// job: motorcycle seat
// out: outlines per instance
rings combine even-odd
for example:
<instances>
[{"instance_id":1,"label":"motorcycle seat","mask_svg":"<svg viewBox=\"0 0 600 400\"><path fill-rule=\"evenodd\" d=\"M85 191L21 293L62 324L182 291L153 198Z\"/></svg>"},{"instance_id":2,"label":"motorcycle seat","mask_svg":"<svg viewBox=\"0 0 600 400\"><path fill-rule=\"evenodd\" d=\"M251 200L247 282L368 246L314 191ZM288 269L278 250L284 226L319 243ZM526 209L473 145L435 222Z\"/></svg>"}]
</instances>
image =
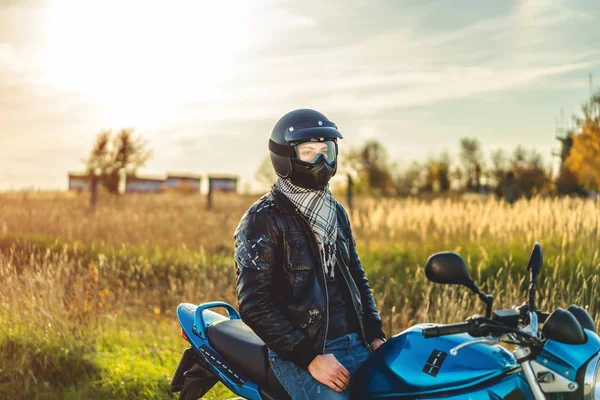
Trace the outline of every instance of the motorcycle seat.
<instances>
[{"instance_id":1,"label":"motorcycle seat","mask_svg":"<svg viewBox=\"0 0 600 400\"><path fill-rule=\"evenodd\" d=\"M270 395L273 399L282 400L291 399L274 374L268 363L268 352L267 347L261 339L240 319L220 321L209 326L206 331L207 336L210 344L224 359L230 363L232 367L244 373Z\"/></svg>"}]
</instances>

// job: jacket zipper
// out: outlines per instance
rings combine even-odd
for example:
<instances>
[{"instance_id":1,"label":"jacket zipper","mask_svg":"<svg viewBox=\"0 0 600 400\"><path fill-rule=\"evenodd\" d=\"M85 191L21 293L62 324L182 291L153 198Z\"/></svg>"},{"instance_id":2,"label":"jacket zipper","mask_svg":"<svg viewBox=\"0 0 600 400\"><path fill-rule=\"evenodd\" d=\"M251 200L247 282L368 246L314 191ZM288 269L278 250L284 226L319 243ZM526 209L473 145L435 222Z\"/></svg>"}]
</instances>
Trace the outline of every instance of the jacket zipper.
<instances>
[{"instance_id":1,"label":"jacket zipper","mask_svg":"<svg viewBox=\"0 0 600 400\"><path fill-rule=\"evenodd\" d=\"M341 267L340 268L340 272L344 278L345 282L346 282L355 311L356 315L357 315L362 335L362 339L369 351L372 352L372 350L371 346L366 340L366 335L363 326L363 322L357 307L356 303L352 294L352 290L350 286L350 284ZM345 263L340 256L340 261L341 261L345 264Z\"/></svg>"},{"instance_id":2,"label":"jacket zipper","mask_svg":"<svg viewBox=\"0 0 600 400\"><path fill-rule=\"evenodd\" d=\"M323 282L325 290L325 301L326 305L325 310L326 313L325 332L323 339L322 350L322 354L325 354L325 344L328 330L329 314L328 294L326 277L324 267L324 262L321 253L317 247L317 250L321 264L321 268L323 278ZM316 243L316 238L310 227L310 225L304 216L300 212L298 214L305 222L309 229L313 238L313 243ZM296 209L297 213L299 211Z\"/></svg>"},{"instance_id":3,"label":"jacket zipper","mask_svg":"<svg viewBox=\"0 0 600 400\"><path fill-rule=\"evenodd\" d=\"M340 267L340 272L344 278L348 288L355 312L357 316L362 335L362 339L369 351L372 353L373 351L370 344L366 340L366 336L363 325L363 322L359 312L355 301L352 295L352 290L349 283L348 279L345 275ZM327 336L328 328L329 317L328 294L326 277L324 269L324 263L321 252L318 251L320 260L324 286L325 288L326 312L326 316L325 333L322 347L323 355L325 352L325 344ZM310 229L310 225L306 219L302 214L298 213L305 222ZM314 233L310 230L314 240L315 241ZM340 258L340 262L346 263Z\"/></svg>"}]
</instances>

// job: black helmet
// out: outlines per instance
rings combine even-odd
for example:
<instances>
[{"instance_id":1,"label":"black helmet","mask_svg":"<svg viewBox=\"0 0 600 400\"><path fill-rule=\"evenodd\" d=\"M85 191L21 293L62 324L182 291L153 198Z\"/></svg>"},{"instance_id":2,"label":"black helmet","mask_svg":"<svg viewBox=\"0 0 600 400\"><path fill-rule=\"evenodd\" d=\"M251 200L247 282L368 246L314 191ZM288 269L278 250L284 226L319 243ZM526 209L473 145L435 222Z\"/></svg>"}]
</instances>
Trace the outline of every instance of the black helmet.
<instances>
[{"instance_id":1,"label":"black helmet","mask_svg":"<svg viewBox=\"0 0 600 400\"><path fill-rule=\"evenodd\" d=\"M271 160L277 175L283 178L289 178L293 183L306 188L321 189L325 187L330 179L337 172L337 156L338 152L337 139L342 137L335 124L322 114L314 110L306 109L299 109L286 114L275 124L269 142ZM307 142L323 145L323 153L319 152L311 160L305 161L298 157L299 145Z\"/></svg>"}]
</instances>

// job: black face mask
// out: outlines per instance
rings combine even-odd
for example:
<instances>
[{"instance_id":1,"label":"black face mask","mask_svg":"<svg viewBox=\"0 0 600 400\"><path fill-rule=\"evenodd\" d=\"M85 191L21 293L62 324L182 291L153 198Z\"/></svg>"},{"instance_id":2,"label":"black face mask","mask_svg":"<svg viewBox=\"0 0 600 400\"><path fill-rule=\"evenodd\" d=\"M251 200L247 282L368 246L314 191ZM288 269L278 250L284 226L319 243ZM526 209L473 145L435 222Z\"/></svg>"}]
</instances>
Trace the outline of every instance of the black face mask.
<instances>
[{"instance_id":1,"label":"black face mask","mask_svg":"<svg viewBox=\"0 0 600 400\"><path fill-rule=\"evenodd\" d=\"M292 159L292 173L290 177L291 182L299 186L310 189L322 189L326 187L330 179L335 175L337 168L337 160L332 163L327 162L324 156L320 154L314 164L301 161L297 159Z\"/></svg>"}]
</instances>

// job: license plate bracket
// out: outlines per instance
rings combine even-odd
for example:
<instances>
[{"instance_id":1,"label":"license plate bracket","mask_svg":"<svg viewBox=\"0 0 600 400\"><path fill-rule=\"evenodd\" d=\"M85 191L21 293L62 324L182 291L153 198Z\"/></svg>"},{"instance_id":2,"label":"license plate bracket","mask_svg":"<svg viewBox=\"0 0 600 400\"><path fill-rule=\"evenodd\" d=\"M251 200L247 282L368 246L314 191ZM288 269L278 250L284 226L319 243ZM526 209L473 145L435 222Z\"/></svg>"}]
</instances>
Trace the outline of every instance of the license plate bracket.
<instances>
[{"instance_id":1,"label":"license plate bracket","mask_svg":"<svg viewBox=\"0 0 600 400\"><path fill-rule=\"evenodd\" d=\"M173 376L171 380L170 385L171 392L178 392L182 390L186 378L183 374L193 368L196 363L196 359L194 354L192 348L187 348L182 354L181 358Z\"/></svg>"}]
</instances>

